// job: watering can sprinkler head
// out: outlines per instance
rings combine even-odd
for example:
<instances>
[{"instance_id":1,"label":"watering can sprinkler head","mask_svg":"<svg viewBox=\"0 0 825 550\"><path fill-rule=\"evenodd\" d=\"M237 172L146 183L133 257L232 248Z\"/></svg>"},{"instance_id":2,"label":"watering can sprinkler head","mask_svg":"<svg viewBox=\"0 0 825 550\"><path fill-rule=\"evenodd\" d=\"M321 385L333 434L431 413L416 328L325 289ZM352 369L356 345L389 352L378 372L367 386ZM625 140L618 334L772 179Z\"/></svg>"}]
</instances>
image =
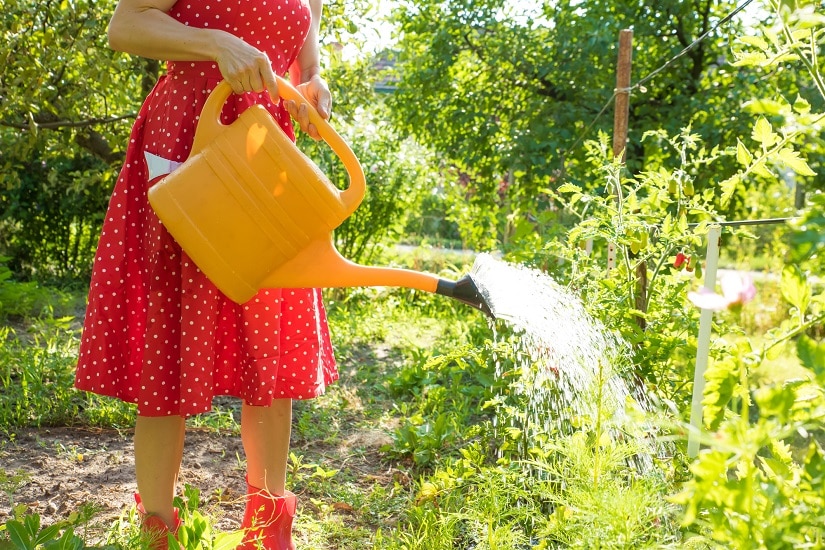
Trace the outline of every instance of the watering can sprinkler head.
<instances>
[{"instance_id":1,"label":"watering can sprinkler head","mask_svg":"<svg viewBox=\"0 0 825 550\"><path fill-rule=\"evenodd\" d=\"M492 318L495 318L488 303L479 291L477 286L470 275L466 275L457 281L451 281L443 279L439 279L435 293L452 298L469 305L483 312Z\"/></svg>"}]
</instances>

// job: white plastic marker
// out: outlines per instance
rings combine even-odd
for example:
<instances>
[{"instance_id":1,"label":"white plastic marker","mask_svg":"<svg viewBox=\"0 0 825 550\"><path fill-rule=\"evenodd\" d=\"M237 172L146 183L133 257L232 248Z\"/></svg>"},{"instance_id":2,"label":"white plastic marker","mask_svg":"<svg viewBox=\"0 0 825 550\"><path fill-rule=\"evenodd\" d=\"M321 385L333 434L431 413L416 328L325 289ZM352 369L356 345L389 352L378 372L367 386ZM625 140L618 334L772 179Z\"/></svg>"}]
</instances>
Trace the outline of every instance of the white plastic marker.
<instances>
[{"instance_id":1,"label":"white plastic marker","mask_svg":"<svg viewBox=\"0 0 825 550\"><path fill-rule=\"evenodd\" d=\"M703 411L702 402L705 383L704 374L708 365L713 311L708 309L701 309L700 324L698 336L690 423L692 428L688 437L688 456L693 459L697 456L699 449L699 439L703 426ZM704 288L712 292L715 292L717 270L719 255L719 244L721 233L721 225L711 225L708 229Z\"/></svg>"}]
</instances>

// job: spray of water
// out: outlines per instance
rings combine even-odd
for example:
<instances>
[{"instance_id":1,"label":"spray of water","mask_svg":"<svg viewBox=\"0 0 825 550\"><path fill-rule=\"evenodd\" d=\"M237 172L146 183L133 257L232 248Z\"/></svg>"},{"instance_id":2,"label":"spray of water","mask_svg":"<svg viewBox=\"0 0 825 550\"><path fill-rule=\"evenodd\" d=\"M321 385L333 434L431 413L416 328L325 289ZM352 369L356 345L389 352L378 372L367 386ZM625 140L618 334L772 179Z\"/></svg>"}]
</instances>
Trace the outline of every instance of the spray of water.
<instances>
[{"instance_id":1,"label":"spray of water","mask_svg":"<svg viewBox=\"0 0 825 550\"><path fill-rule=\"evenodd\" d=\"M525 396L526 405L524 425L517 427L525 433L528 444L534 434L566 434L584 418L594 422L598 416L605 424L618 425L625 414L625 406L632 394L623 378L617 374L617 367L628 364L630 347L619 337L606 329L604 325L587 312L580 298L554 281L551 277L539 271L503 262L483 253L477 257L470 275L488 304L495 318L506 322L516 336L514 340L515 372L498 372L498 376L506 376L511 380L510 389ZM636 464L637 468L646 468L646 464ZM634 461L648 462L643 457Z\"/></svg>"}]
</instances>

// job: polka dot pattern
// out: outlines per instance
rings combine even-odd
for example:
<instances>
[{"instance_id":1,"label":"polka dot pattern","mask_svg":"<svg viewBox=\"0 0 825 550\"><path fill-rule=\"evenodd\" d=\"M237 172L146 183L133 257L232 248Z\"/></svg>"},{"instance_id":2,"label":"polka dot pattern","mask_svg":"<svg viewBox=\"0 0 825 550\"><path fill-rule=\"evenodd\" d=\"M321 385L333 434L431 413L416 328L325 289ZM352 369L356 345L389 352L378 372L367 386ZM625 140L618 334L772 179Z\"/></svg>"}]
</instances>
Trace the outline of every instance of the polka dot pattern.
<instances>
[{"instance_id":1,"label":"polka dot pattern","mask_svg":"<svg viewBox=\"0 0 825 550\"><path fill-rule=\"evenodd\" d=\"M222 77L213 62L172 62L144 103L133 128L124 165L110 201L96 253L76 376L76 387L138 404L138 413L146 416L191 415L209 411L214 395L234 395L253 405L266 406L275 398L311 399L338 378L320 291L316 289L265 289L244 305L235 304L214 287L166 231L148 204L147 191L155 181L149 181L144 152L182 163L189 155L199 114L208 95ZM283 74L294 60L308 31L311 13L302 0L179 0L169 14L188 25L220 29L235 34L267 53L277 73ZM290 117L280 102L273 102L266 93L230 97L222 112L222 123L229 124L250 105L264 105L290 137L294 138Z\"/></svg>"}]
</instances>

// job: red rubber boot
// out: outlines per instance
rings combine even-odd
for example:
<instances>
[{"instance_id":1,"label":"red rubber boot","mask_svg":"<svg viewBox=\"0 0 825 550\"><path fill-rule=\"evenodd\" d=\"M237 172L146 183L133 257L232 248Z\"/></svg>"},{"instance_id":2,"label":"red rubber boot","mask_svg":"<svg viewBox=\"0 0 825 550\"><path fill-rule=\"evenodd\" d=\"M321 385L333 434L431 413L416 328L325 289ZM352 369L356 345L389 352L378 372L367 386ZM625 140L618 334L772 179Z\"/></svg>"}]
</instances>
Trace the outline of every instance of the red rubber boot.
<instances>
[{"instance_id":1,"label":"red rubber boot","mask_svg":"<svg viewBox=\"0 0 825 550\"><path fill-rule=\"evenodd\" d=\"M273 495L263 489L257 488L248 484L248 490L246 498L246 507L242 527L246 532L244 539L238 550L297 550L291 536L293 519L295 515L297 502L294 494L288 491L282 496Z\"/></svg>"},{"instance_id":2,"label":"red rubber boot","mask_svg":"<svg viewBox=\"0 0 825 550\"><path fill-rule=\"evenodd\" d=\"M139 495L135 492L135 497L138 513L141 519L141 524L140 529L142 534L148 542L148 546L149 550L169 550L169 535L175 536L182 523L179 517L179 512L177 508L174 509L174 525L170 528L159 516L152 514L147 514ZM176 543L173 548L180 548Z\"/></svg>"}]
</instances>

